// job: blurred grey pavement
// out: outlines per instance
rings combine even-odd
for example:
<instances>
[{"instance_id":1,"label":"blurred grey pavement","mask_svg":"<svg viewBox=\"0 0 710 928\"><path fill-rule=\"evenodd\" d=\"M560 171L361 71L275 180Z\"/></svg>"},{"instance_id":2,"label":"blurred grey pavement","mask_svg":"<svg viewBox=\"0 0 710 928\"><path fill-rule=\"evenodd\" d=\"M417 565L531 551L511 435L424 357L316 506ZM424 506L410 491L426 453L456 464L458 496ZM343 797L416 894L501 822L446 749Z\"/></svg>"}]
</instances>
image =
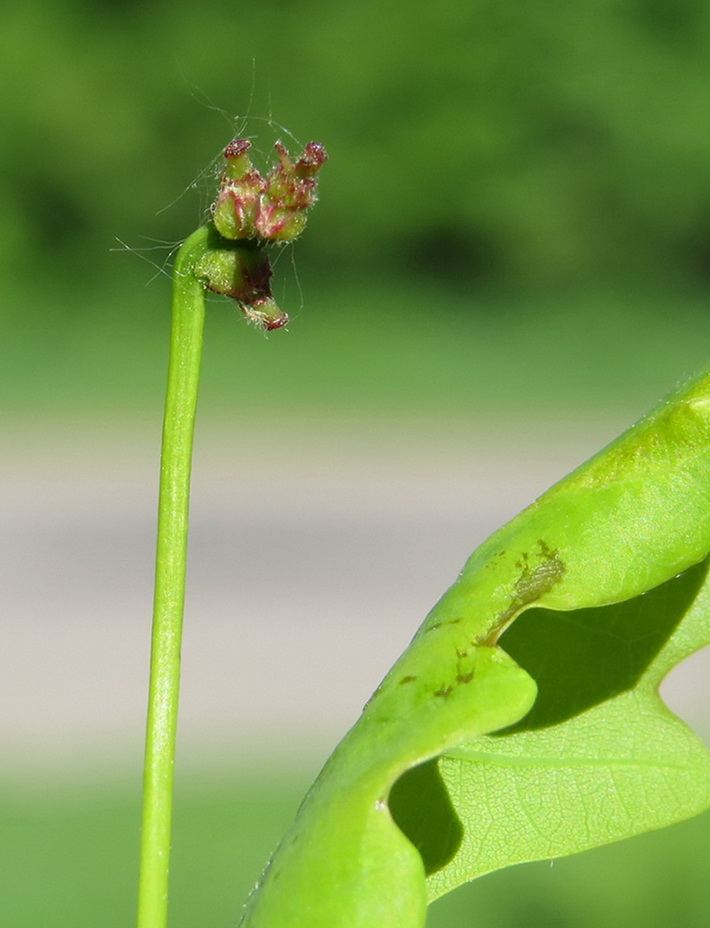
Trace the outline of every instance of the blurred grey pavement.
<instances>
[{"instance_id":1,"label":"blurred grey pavement","mask_svg":"<svg viewBox=\"0 0 710 928\"><path fill-rule=\"evenodd\" d=\"M181 701L180 754L234 758L249 751L321 751L338 740L474 548L489 534L629 424L611 418L583 429L554 419L455 428L450 424L287 423L208 423L198 428L193 481L192 522ZM120 428L68 422L9 430L0 449L0 737L2 770L124 761L133 767L142 751L148 664L160 426L125 423ZM674 708L707 738L710 654L701 653L674 672L664 692Z\"/></svg>"}]
</instances>

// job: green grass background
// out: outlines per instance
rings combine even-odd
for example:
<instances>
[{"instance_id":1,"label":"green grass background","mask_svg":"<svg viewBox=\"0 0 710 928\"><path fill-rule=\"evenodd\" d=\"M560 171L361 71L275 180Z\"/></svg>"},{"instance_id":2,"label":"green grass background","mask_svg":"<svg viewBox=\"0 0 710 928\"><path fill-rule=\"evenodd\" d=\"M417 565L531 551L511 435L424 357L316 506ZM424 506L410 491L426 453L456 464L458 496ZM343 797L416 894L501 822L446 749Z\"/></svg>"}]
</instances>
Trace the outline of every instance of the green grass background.
<instances>
[{"instance_id":1,"label":"green grass background","mask_svg":"<svg viewBox=\"0 0 710 928\"><path fill-rule=\"evenodd\" d=\"M76 420L105 430L134 419L158 429L166 362L170 252L202 219L214 185L213 159L235 133L253 136L263 162L282 122L303 141L320 139L331 153L308 234L277 261L275 293L294 323L267 338L244 327L234 306L215 298L208 317L202 414L295 423L354 419L412 424L426 444L427 423L444 420L487 436L509 436L518 421L583 423L620 409L632 419L707 360L710 329L710 7L699 0L579 0L566 3L452 0L404 6L394 0L264 0L252 4L179 0L39 0L7 8L0 21L0 125L0 393L4 423L41 432L44 423L61 421L70 444ZM0 782L0 923L19 928L49 925L124 926L133 919L138 835L138 777L108 776L100 766L72 778L48 765L29 779L10 758ZM433 907L431 926L506 925L704 925L707 921L708 816L676 828L566 861L522 867L486 878ZM315 771L273 764L265 771L224 768L180 775L178 784L172 926L234 925L238 907Z\"/></svg>"}]
</instances>

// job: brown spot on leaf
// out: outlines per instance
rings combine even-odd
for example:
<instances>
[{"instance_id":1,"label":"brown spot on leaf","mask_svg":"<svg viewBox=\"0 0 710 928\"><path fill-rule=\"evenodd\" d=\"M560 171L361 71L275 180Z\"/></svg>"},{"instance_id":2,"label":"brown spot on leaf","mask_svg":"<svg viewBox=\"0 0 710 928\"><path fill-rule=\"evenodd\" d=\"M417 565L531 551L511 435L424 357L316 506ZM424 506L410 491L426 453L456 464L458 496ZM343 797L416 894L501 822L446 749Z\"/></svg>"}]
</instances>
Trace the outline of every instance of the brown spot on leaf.
<instances>
[{"instance_id":1,"label":"brown spot on leaf","mask_svg":"<svg viewBox=\"0 0 710 928\"><path fill-rule=\"evenodd\" d=\"M537 541L537 550L532 555L524 551L515 565L520 571L509 606L499 614L493 629L475 644L494 645L501 633L522 608L538 600L561 580L566 570L566 566L560 557L557 549L552 549L542 538ZM530 567L531 560L540 562L534 567Z\"/></svg>"},{"instance_id":2,"label":"brown spot on leaf","mask_svg":"<svg viewBox=\"0 0 710 928\"><path fill-rule=\"evenodd\" d=\"M440 689L434 692L434 696L446 699L451 693L454 687L450 685Z\"/></svg>"},{"instance_id":3,"label":"brown spot on leaf","mask_svg":"<svg viewBox=\"0 0 710 928\"><path fill-rule=\"evenodd\" d=\"M454 619L434 623L428 626L424 631L428 633L438 629L444 626L451 625L456 625L462 622L462 616Z\"/></svg>"}]
</instances>

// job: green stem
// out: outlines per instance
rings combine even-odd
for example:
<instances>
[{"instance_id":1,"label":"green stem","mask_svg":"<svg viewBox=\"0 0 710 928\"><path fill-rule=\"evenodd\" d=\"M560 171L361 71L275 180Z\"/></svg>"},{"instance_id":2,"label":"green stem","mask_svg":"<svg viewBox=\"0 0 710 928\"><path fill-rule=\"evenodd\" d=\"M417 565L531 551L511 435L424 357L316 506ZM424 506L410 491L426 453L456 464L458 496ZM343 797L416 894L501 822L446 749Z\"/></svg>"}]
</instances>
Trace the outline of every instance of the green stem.
<instances>
[{"instance_id":1,"label":"green stem","mask_svg":"<svg viewBox=\"0 0 710 928\"><path fill-rule=\"evenodd\" d=\"M203 226L189 237L178 252L174 273L172 333L162 446L158 532L149 696L145 754L143 812L138 917L138 928L165 928L167 920L168 887L173 785L187 545L191 460L204 322L204 283L195 276L195 265L206 251L209 229Z\"/></svg>"}]
</instances>

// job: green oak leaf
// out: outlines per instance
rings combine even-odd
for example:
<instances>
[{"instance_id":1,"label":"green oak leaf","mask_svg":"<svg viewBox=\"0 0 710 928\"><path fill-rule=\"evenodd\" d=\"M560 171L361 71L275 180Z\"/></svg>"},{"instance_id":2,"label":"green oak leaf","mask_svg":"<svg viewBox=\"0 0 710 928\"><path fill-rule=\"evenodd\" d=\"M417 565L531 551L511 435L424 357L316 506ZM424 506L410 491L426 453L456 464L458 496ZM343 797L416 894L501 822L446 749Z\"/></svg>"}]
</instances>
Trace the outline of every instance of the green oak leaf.
<instances>
[{"instance_id":1,"label":"green oak leaf","mask_svg":"<svg viewBox=\"0 0 710 928\"><path fill-rule=\"evenodd\" d=\"M689 653L710 642L710 587L707 560L647 593L619 604L567 612L531 609L504 634L501 645L537 680L539 697L526 718L507 730L459 745L441 757L408 772L394 785L389 802L396 820L419 849L427 865L430 900L481 874L515 863L570 854L674 823L710 807L710 756L701 741L659 700L658 685L668 671ZM458 835L456 843L442 848L442 835ZM442 796L447 798L447 806L436 811Z\"/></svg>"},{"instance_id":2,"label":"green oak leaf","mask_svg":"<svg viewBox=\"0 0 710 928\"><path fill-rule=\"evenodd\" d=\"M698 738L662 704L656 692L661 679L680 659L710 642L710 611L706 556L710 550L710 374L684 388L492 536L470 558L456 582L439 601L322 771L244 910L243 928L422 928L427 902L480 874L518 862L568 854L672 823L710 807L710 756Z\"/></svg>"}]
</instances>

